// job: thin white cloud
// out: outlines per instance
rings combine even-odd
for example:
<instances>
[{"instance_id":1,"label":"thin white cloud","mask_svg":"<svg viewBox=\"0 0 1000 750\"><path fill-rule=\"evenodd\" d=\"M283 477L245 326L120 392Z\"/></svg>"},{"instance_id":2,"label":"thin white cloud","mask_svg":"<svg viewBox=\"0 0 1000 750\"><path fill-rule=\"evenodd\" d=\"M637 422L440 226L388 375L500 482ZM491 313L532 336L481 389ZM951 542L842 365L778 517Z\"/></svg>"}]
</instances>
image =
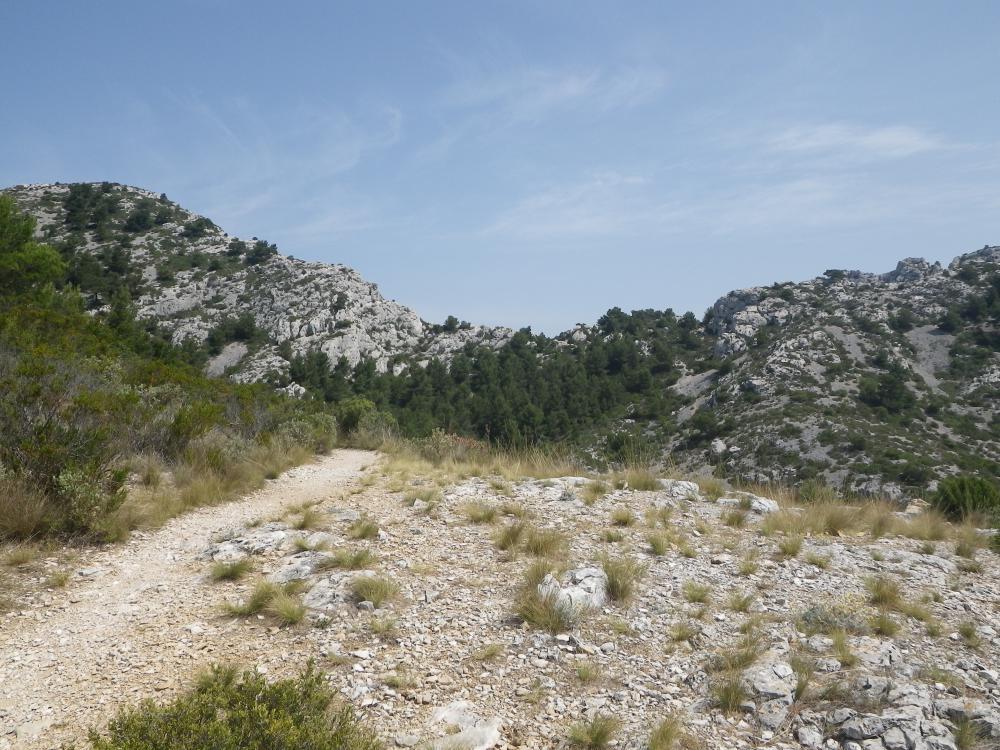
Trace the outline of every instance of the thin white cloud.
<instances>
[{"instance_id":1,"label":"thin white cloud","mask_svg":"<svg viewBox=\"0 0 1000 750\"><path fill-rule=\"evenodd\" d=\"M872 158L901 158L945 148L946 144L936 136L914 127L903 125L868 128L839 122L815 125L798 125L788 128L769 140L768 145L771 151L807 155L834 155L839 154Z\"/></svg>"},{"instance_id":2,"label":"thin white cloud","mask_svg":"<svg viewBox=\"0 0 1000 750\"><path fill-rule=\"evenodd\" d=\"M492 74L479 72L467 75L458 83L447 89L443 97L443 104L458 110L490 110L495 116L515 123L536 122L566 107L584 107L598 111L637 106L652 99L664 89L669 78L661 69L635 67L612 69L556 69L540 67L520 67Z\"/></svg>"},{"instance_id":3,"label":"thin white cloud","mask_svg":"<svg viewBox=\"0 0 1000 750\"><path fill-rule=\"evenodd\" d=\"M670 224L677 209L654 201L645 178L606 171L581 180L544 188L524 198L502 213L482 230L481 234L521 239L548 240L595 237L606 238L613 235L631 236L657 227L661 230Z\"/></svg>"}]
</instances>

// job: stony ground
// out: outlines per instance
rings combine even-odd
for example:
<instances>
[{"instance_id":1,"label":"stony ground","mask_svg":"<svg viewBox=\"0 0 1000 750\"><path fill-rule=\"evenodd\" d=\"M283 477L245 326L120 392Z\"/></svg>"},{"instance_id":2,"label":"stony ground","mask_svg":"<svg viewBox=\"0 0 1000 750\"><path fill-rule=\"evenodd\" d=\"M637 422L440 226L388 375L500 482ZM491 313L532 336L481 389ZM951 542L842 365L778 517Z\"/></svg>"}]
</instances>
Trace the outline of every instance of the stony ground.
<instances>
[{"instance_id":1,"label":"stony ground","mask_svg":"<svg viewBox=\"0 0 1000 750\"><path fill-rule=\"evenodd\" d=\"M312 464L295 468L239 502L197 511L174 520L152 534L135 534L127 544L94 551L79 558L71 582L63 589L42 590L19 605L20 609L0 617L0 748L60 747L64 741L80 737L89 726L100 725L119 707L146 697L163 698L188 685L192 676L207 663L235 661L281 672L289 661L303 661L309 645L304 630L280 630L262 622L244 622L220 618L218 607L226 591L206 579L206 566L198 557L209 542L223 530L282 513L284 508L305 501L323 501L341 493L375 457L368 452L341 450Z\"/></svg>"},{"instance_id":2,"label":"stony ground","mask_svg":"<svg viewBox=\"0 0 1000 750\"><path fill-rule=\"evenodd\" d=\"M669 716L678 717L690 744L708 748L819 748L911 750L968 746L975 732L982 747L1000 747L1000 637L995 629L1000 598L1000 558L986 551L958 557L953 544L858 532L808 535L797 551L789 534L761 534L776 504L747 496L709 500L692 483L663 480L656 491L615 490L595 500L580 477L519 481L437 477L437 485L415 472L372 472L340 490L350 473L370 460L360 453L343 454L294 471L248 502L187 516L145 539L94 556L65 594L46 594L4 624L0 642L0 746L51 747L141 696L171 696L200 665L231 660L275 675L291 673L311 658L390 746L562 747L574 724L608 715L621 722L613 741L619 747L645 747L653 727ZM522 545L501 552L493 541L502 528L516 522L560 532L568 545L554 554L546 590L558 601L576 601L579 624L551 634L522 622L514 613L526 570L535 558ZM244 601L261 577L294 586L307 608L303 622L284 628L266 614L240 618L220 614L219 603ZM606 598L603 556L638 561L645 571L627 602ZM351 583L363 576L386 578L400 589L379 608L353 594ZM240 582L212 583L207 576L213 561L251 559L255 570ZM336 552L363 550L374 556L366 571L336 568ZM887 588L898 583L900 596L887 595L881 622L869 588L879 576ZM647 537L662 534L665 547L654 554Z\"/></svg>"}]
</instances>

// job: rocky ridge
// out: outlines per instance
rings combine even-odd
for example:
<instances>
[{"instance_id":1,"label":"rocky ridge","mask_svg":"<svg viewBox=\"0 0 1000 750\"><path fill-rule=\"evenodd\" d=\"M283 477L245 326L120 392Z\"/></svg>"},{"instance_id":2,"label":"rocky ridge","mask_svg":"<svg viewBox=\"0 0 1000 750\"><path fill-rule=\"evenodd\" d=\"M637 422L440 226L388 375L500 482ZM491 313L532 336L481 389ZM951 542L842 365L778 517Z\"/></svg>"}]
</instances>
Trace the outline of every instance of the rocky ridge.
<instances>
[{"instance_id":1,"label":"rocky ridge","mask_svg":"<svg viewBox=\"0 0 1000 750\"><path fill-rule=\"evenodd\" d=\"M118 245L127 249L130 262L141 276L141 293L133 298L138 318L155 320L180 345L186 338L201 344L222 321L248 313L267 341L254 347L232 341L207 365L210 374L229 374L242 381L260 380L272 373L287 374L289 355L321 350L334 365L343 356L351 366L370 358L381 371L403 357L419 362L444 357L470 343L499 346L511 336L509 329L468 325L449 327L431 326L408 307L382 297L376 286L345 265L303 261L281 254L266 242L260 258L247 262L258 241L256 237L242 244L206 218L178 206L163 195L135 187L95 183L90 188L99 196L108 196L114 209L100 233L92 227L77 232L68 224L65 202L72 186L61 184L16 186L8 190L21 208L36 217L39 237L54 243L75 242L81 251L96 255ZM148 227L124 230L128 221L139 209L157 217Z\"/></svg>"},{"instance_id":2,"label":"rocky ridge","mask_svg":"<svg viewBox=\"0 0 1000 750\"><path fill-rule=\"evenodd\" d=\"M718 299L706 316L706 327L723 367L691 386L683 380L676 386L695 398L695 409L704 408L731 426L728 433L713 441L706 456L710 465L723 464L728 474L759 481L792 481L817 474L830 484L865 493L903 496L906 485L920 485L928 468L952 472L974 470L971 455L995 462L1000 458L997 426L1000 421L1000 354L959 318L947 330L942 321L950 311L981 294L1000 267L1000 247L990 246L958 257L946 267L919 259L902 260L893 272L878 274L834 270L810 281L739 290ZM887 390L886 373L900 372L895 401L873 388L868 395L862 391L866 379Z\"/></svg>"}]
</instances>

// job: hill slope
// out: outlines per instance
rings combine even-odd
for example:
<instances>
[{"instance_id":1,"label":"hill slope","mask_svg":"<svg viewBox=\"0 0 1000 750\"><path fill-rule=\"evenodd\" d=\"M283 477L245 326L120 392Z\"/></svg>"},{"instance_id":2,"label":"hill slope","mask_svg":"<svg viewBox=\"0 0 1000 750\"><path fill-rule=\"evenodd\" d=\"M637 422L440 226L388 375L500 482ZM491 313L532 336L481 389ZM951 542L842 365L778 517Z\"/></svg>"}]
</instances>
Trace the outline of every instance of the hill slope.
<instances>
[{"instance_id":1,"label":"hill slope","mask_svg":"<svg viewBox=\"0 0 1000 750\"><path fill-rule=\"evenodd\" d=\"M267 380L294 393L309 391L332 401L360 394L393 413L408 434L427 435L434 427L507 441L569 441L586 448L595 462L664 455L688 468L756 481L801 481L816 477L854 492L899 494L923 489L943 475L960 472L1000 474L1000 247L989 247L959 257L946 267L909 258L884 275L832 269L814 280L734 291L720 298L700 321L689 313L612 310L593 326L580 326L554 338L450 321L431 326L410 309L380 297L377 288L348 267L293 260L263 240L242 241L154 192L105 183L99 184L19 186L9 191L21 207L38 218L40 235L59 248L71 266L71 278L98 308L128 291L140 317L156 322L176 343L201 352L206 371L246 381Z\"/></svg>"},{"instance_id":2,"label":"hill slope","mask_svg":"<svg viewBox=\"0 0 1000 750\"><path fill-rule=\"evenodd\" d=\"M988 247L956 258L947 268L918 259L902 260L894 271L880 275L832 270L812 281L736 291L718 300L707 316L707 328L717 336L714 348L725 363L712 384L699 394L705 406L734 424L731 433L712 445L713 456L731 473L763 479L797 477L819 471L829 480L876 492L884 480L919 486L946 468L995 474L1000 456L1000 303L1000 247Z\"/></svg>"},{"instance_id":3,"label":"hill slope","mask_svg":"<svg viewBox=\"0 0 1000 750\"><path fill-rule=\"evenodd\" d=\"M270 372L287 372L290 355L321 349L333 363L345 356L351 365L370 358L383 371L401 354L421 359L447 355L469 342L500 344L510 335L508 330L465 325L431 326L407 307L381 297L376 286L346 266L307 262L279 254L275 246L255 237L247 242L228 235L210 220L182 208L161 194L111 183L18 186L9 190L21 209L36 217L41 237L71 258L77 271L75 280L97 305L107 303L116 282L126 282L140 318L154 318L179 344L186 340L208 343L213 359L207 364L211 374L229 371L239 380L261 380Z\"/></svg>"}]
</instances>

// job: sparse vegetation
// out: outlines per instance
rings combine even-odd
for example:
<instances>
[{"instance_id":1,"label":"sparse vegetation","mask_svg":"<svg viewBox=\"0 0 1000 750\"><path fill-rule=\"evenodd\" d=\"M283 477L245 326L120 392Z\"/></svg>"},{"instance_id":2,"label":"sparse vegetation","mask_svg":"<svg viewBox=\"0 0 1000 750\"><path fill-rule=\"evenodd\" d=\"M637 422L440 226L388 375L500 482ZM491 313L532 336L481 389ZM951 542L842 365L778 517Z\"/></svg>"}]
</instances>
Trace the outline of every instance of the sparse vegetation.
<instances>
[{"instance_id":1,"label":"sparse vegetation","mask_svg":"<svg viewBox=\"0 0 1000 750\"><path fill-rule=\"evenodd\" d=\"M588 720L582 721L572 726L569 734L568 741L571 747L580 748L584 750L602 750L607 747L620 727L621 723L617 718L603 714L598 714Z\"/></svg>"},{"instance_id":2,"label":"sparse vegetation","mask_svg":"<svg viewBox=\"0 0 1000 750\"><path fill-rule=\"evenodd\" d=\"M234 581L239 580L252 570L252 562L247 558L243 558L233 561L219 561L213 564L210 574L213 581Z\"/></svg>"},{"instance_id":3,"label":"sparse vegetation","mask_svg":"<svg viewBox=\"0 0 1000 750\"><path fill-rule=\"evenodd\" d=\"M882 607L890 607L894 608L899 605L902 599L898 582L883 575L869 577L865 581L865 586L869 593L869 600L871 604Z\"/></svg>"},{"instance_id":4,"label":"sparse vegetation","mask_svg":"<svg viewBox=\"0 0 1000 750\"><path fill-rule=\"evenodd\" d=\"M329 555L323 557L315 563L314 569L318 571L333 569L358 570L372 567L377 560L376 556L368 550L363 548L348 549L343 547L335 550Z\"/></svg>"},{"instance_id":5,"label":"sparse vegetation","mask_svg":"<svg viewBox=\"0 0 1000 750\"><path fill-rule=\"evenodd\" d=\"M395 598L399 592L399 588L396 583L387 578L373 575L358 575L351 581L350 588L354 600L358 602L369 601L378 609L385 603Z\"/></svg>"},{"instance_id":6,"label":"sparse vegetation","mask_svg":"<svg viewBox=\"0 0 1000 750\"><path fill-rule=\"evenodd\" d=\"M803 541L803 537L796 535L783 537L777 544L779 556L784 559L788 559L796 557L799 553L801 549Z\"/></svg>"},{"instance_id":7,"label":"sparse vegetation","mask_svg":"<svg viewBox=\"0 0 1000 750\"><path fill-rule=\"evenodd\" d=\"M601 499L611 491L611 487L606 482L599 480L592 480L585 485L581 493L582 498L586 505L593 505L597 500Z\"/></svg>"},{"instance_id":8,"label":"sparse vegetation","mask_svg":"<svg viewBox=\"0 0 1000 750\"><path fill-rule=\"evenodd\" d=\"M462 511L468 521L473 524L480 524L493 523L496 519L498 512L495 506L480 502L473 502L465 505L462 509Z\"/></svg>"},{"instance_id":9,"label":"sparse vegetation","mask_svg":"<svg viewBox=\"0 0 1000 750\"><path fill-rule=\"evenodd\" d=\"M363 517L351 523L346 532L348 538L356 540L366 540L377 539L379 532L379 525L375 520L365 517Z\"/></svg>"},{"instance_id":10,"label":"sparse vegetation","mask_svg":"<svg viewBox=\"0 0 1000 750\"><path fill-rule=\"evenodd\" d=\"M161 706L147 700L135 707L123 709L111 722L104 734L91 729L90 740L94 750L137 750L143 748L192 748L211 747L215 750L288 750L307 747L316 750L379 750L381 745L370 731L357 722L349 706L338 705L323 677L311 668L298 677L268 683L263 676L251 670L239 675L232 668L214 667L192 690Z\"/></svg>"},{"instance_id":11,"label":"sparse vegetation","mask_svg":"<svg viewBox=\"0 0 1000 750\"><path fill-rule=\"evenodd\" d=\"M527 528L527 524L521 521L517 521L506 525L495 534L494 539L494 544L496 548L502 551L507 551L515 549L520 542Z\"/></svg>"},{"instance_id":12,"label":"sparse vegetation","mask_svg":"<svg viewBox=\"0 0 1000 750\"><path fill-rule=\"evenodd\" d=\"M706 584L700 584L694 581L687 581L683 586L683 594L687 602L704 604L708 602L710 598L711 587Z\"/></svg>"},{"instance_id":13,"label":"sparse vegetation","mask_svg":"<svg viewBox=\"0 0 1000 750\"><path fill-rule=\"evenodd\" d=\"M537 557L550 558L558 556L562 550L567 547L568 541L565 536L556 530L548 529L538 529L533 527L528 529L524 537L523 545L526 552Z\"/></svg>"},{"instance_id":14,"label":"sparse vegetation","mask_svg":"<svg viewBox=\"0 0 1000 750\"><path fill-rule=\"evenodd\" d=\"M663 556L669 551L671 543L671 538L670 534L664 531L654 531L646 534L646 539L650 552L657 556Z\"/></svg>"},{"instance_id":15,"label":"sparse vegetation","mask_svg":"<svg viewBox=\"0 0 1000 750\"><path fill-rule=\"evenodd\" d=\"M615 526L624 527L629 527L635 524L636 519L631 509L623 506L617 508L613 511L611 516L612 522Z\"/></svg>"},{"instance_id":16,"label":"sparse vegetation","mask_svg":"<svg viewBox=\"0 0 1000 750\"><path fill-rule=\"evenodd\" d=\"M296 587L294 583L283 587L262 579L254 587L248 597L240 603L225 603L224 610L227 614L237 617L248 617L262 613L267 615L282 625L293 625L301 622L306 611L296 594Z\"/></svg>"},{"instance_id":17,"label":"sparse vegetation","mask_svg":"<svg viewBox=\"0 0 1000 750\"><path fill-rule=\"evenodd\" d=\"M741 707L748 697L741 678L739 674L726 674L714 681L711 686L711 692L717 706L726 714L734 714L739 712Z\"/></svg>"},{"instance_id":18,"label":"sparse vegetation","mask_svg":"<svg viewBox=\"0 0 1000 750\"><path fill-rule=\"evenodd\" d=\"M636 583L646 572L645 566L630 557L612 558L604 554L600 560L602 567L607 578L607 594L612 601L619 602L627 602L631 597Z\"/></svg>"}]
</instances>

